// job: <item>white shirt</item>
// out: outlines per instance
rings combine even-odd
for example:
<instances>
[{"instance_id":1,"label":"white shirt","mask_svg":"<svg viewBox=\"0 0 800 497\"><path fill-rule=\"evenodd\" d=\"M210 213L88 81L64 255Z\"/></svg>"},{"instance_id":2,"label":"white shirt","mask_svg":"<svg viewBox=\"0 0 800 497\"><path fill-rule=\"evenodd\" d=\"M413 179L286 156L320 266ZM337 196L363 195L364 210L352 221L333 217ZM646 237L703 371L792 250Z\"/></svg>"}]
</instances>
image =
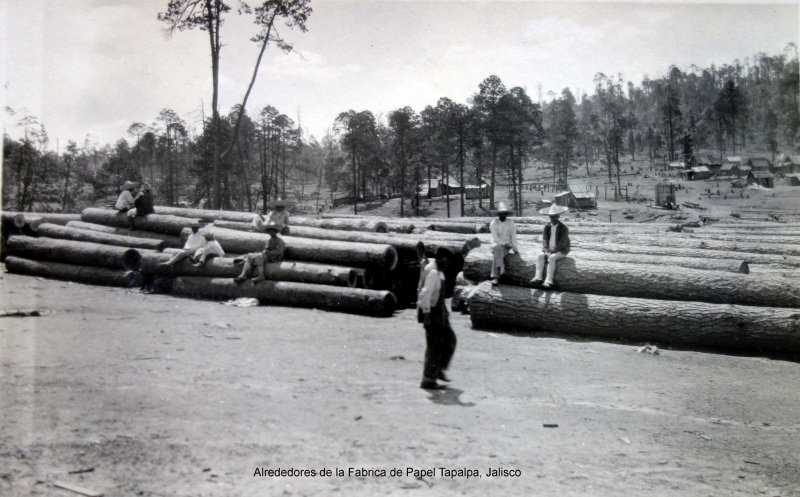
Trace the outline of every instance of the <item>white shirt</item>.
<instances>
[{"instance_id":1,"label":"white shirt","mask_svg":"<svg viewBox=\"0 0 800 497\"><path fill-rule=\"evenodd\" d=\"M500 221L498 217L490 223L490 230L492 237L493 243L500 245L510 244L515 252L519 252L517 245L516 230L515 224L512 220L507 218L505 221Z\"/></svg>"},{"instance_id":2,"label":"white shirt","mask_svg":"<svg viewBox=\"0 0 800 497\"><path fill-rule=\"evenodd\" d=\"M205 249L204 251L206 255L214 255L220 257L225 255L224 251L221 246L217 240L208 240L206 243Z\"/></svg>"},{"instance_id":3,"label":"white shirt","mask_svg":"<svg viewBox=\"0 0 800 497\"><path fill-rule=\"evenodd\" d=\"M120 195L117 200L115 206L115 210L130 209L135 207L135 201L133 196L130 190L124 190Z\"/></svg>"},{"instance_id":4,"label":"white shirt","mask_svg":"<svg viewBox=\"0 0 800 497\"><path fill-rule=\"evenodd\" d=\"M205 237L202 233L198 232L190 234L184 246L184 249L188 249L195 250L205 247L206 243Z\"/></svg>"},{"instance_id":5,"label":"white shirt","mask_svg":"<svg viewBox=\"0 0 800 497\"><path fill-rule=\"evenodd\" d=\"M444 285L444 275L438 269L434 262L426 266L426 270L431 264L435 265L427 272L422 288L419 293L417 300L417 306L424 313L430 313L432 307L437 305L441 291L442 285Z\"/></svg>"}]
</instances>

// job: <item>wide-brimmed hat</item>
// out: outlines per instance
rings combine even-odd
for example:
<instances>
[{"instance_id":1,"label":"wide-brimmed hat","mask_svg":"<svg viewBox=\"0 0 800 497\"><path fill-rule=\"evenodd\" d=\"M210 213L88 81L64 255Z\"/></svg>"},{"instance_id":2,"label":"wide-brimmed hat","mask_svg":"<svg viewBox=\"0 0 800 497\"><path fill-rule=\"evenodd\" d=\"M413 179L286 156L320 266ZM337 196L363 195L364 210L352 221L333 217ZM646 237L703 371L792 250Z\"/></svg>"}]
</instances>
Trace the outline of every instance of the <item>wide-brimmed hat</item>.
<instances>
[{"instance_id":1,"label":"wide-brimmed hat","mask_svg":"<svg viewBox=\"0 0 800 497\"><path fill-rule=\"evenodd\" d=\"M124 190L128 190L136 188L140 185L138 184L140 183L128 180L122 185L122 189Z\"/></svg>"},{"instance_id":2,"label":"wide-brimmed hat","mask_svg":"<svg viewBox=\"0 0 800 497\"><path fill-rule=\"evenodd\" d=\"M277 198L279 199L269 201L267 206L271 208L276 207L287 207L291 205L292 203L291 201L280 198Z\"/></svg>"},{"instance_id":3,"label":"wide-brimmed hat","mask_svg":"<svg viewBox=\"0 0 800 497\"><path fill-rule=\"evenodd\" d=\"M273 221L270 221L264 225L264 230L267 231L274 231L279 233L282 231L283 227L282 223L277 223Z\"/></svg>"},{"instance_id":4,"label":"wide-brimmed hat","mask_svg":"<svg viewBox=\"0 0 800 497\"><path fill-rule=\"evenodd\" d=\"M514 213L513 212L513 211L507 207L505 203L501 201L497 203L497 209L491 211L493 215L508 214Z\"/></svg>"},{"instance_id":5,"label":"wide-brimmed hat","mask_svg":"<svg viewBox=\"0 0 800 497\"><path fill-rule=\"evenodd\" d=\"M198 221L193 221L195 222L190 223L189 227L192 228L197 228L199 229L202 225L202 223Z\"/></svg>"},{"instance_id":6,"label":"wide-brimmed hat","mask_svg":"<svg viewBox=\"0 0 800 497\"><path fill-rule=\"evenodd\" d=\"M569 210L569 207L553 204L548 207L541 209L538 212L542 214L550 216L559 215Z\"/></svg>"},{"instance_id":7,"label":"wide-brimmed hat","mask_svg":"<svg viewBox=\"0 0 800 497\"><path fill-rule=\"evenodd\" d=\"M152 189L150 184L148 182L144 182L141 186L141 190L145 191L149 191Z\"/></svg>"}]
</instances>

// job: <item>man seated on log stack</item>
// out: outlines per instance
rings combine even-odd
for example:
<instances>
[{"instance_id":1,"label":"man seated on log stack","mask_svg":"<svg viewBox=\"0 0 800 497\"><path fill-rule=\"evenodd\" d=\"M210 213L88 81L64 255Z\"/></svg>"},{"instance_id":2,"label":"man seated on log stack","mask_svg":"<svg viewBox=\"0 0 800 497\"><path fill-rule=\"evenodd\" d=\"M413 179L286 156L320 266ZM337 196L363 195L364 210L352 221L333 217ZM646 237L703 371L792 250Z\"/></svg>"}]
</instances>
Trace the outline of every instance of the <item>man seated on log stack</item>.
<instances>
[{"instance_id":1,"label":"man seated on log stack","mask_svg":"<svg viewBox=\"0 0 800 497\"><path fill-rule=\"evenodd\" d=\"M155 213L152 193L150 183L144 182L141 187L141 192L135 197L134 201L136 212L135 217L143 217Z\"/></svg>"},{"instance_id":2,"label":"man seated on log stack","mask_svg":"<svg viewBox=\"0 0 800 497\"><path fill-rule=\"evenodd\" d=\"M272 222L264 226L265 231L271 236L262 253L249 254L245 255L243 260L244 266L240 275L235 278L235 282L240 282L250 277L253 267L256 266L257 270L257 276L252 279L255 284L266 279L265 270L265 264L273 262L280 262L284 260L285 244L278 234L282 231L283 225Z\"/></svg>"},{"instance_id":3,"label":"man seated on log stack","mask_svg":"<svg viewBox=\"0 0 800 497\"><path fill-rule=\"evenodd\" d=\"M204 235L198 231L201 226L200 222L195 222L190 225L192 232L187 239L182 250L174 255L171 259L164 263L165 266L172 266L189 257L194 262L195 258L199 256L206 245L206 239Z\"/></svg>"},{"instance_id":4,"label":"man seated on log stack","mask_svg":"<svg viewBox=\"0 0 800 497\"><path fill-rule=\"evenodd\" d=\"M203 267L206 263L208 259L215 257L221 257L225 255L225 253L218 241L216 241L213 232L208 231L208 232L203 233L205 240L205 246L195 252L194 257L197 261L193 264L198 267Z\"/></svg>"},{"instance_id":5,"label":"man seated on log stack","mask_svg":"<svg viewBox=\"0 0 800 497\"><path fill-rule=\"evenodd\" d=\"M491 284L496 286L499 282L499 277L504 273L505 269L504 258L511 250L518 254L519 252L516 235L516 227L514 222L506 217L513 212L505 206L505 202L498 202L498 209L491 212L498 217L490 223L490 230L492 237L493 244L492 248L493 256L493 261L491 271Z\"/></svg>"},{"instance_id":6,"label":"man seated on log stack","mask_svg":"<svg viewBox=\"0 0 800 497\"><path fill-rule=\"evenodd\" d=\"M135 202L135 197L138 192L139 183L128 180L123 184L121 192L115 204L115 209L121 214L126 216L131 229L136 229L134 218L137 212Z\"/></svg>"},{"instance_id":7,"label":"man seated on log stack","mask_svg":"<svg viewBox=\"0 0 800 497\"><path fill-rule=\"evenodd\" d=\"M279 198L276 200L268 202L268 208L271 209L264 218L259 214L255 215L251 223L254 231L259 232L265 232L265 226L272 223L282 226L281 234L289 235L289 212L285 209L289 206L290 202Z\"/></svg>"},{"instance_id":8,"label":"man seated on log stack","mask_svg":"<svg viewBox=\"0 0 800 497\"><path fill-rule=\"evenodd\" d=\"M568 211L568 207L553 204L548 208L542 209L538 212L550 216L550 223L545 225L543 229L543 246L542 253L538 255L536 266L536 275L530 282L532 286L537 286L542 283L545 263L547 266L547 275L542 288L547 289L551 288L554 283L554 278L557 262L561 258L566 257L570 250L570 241L568 228L559 219L560 214Z\"/></svg>"}]
</instances>

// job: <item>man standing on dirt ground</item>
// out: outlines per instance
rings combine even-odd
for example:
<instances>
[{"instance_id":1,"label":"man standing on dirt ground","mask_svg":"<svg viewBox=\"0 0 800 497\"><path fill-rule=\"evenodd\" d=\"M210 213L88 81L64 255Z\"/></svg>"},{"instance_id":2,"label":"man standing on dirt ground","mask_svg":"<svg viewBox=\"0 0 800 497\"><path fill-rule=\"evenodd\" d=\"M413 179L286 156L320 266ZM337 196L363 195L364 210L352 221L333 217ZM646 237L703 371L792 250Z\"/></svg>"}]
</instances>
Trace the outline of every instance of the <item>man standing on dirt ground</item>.
<instances>
[{"instance_id":1,"label":"man standing on dirt ground","mask_svg":"<svg viewBox=\"0 0 800 497\"><path fill-rule=\"evenodd\" d=\"M438 390L446 387L437 383L437 380L450 381L445 374L456 348L456 336L450 325L445 295L445 271L447 267L450 254L447 249L441 248L436 251L435 266L429 267L417 299L418 320L423 323L426 334L426 348L424 362L423 378L420 387L429 390Z\"/></svg>"},{"instance_id":2,"label":"man standing on dirt ground","mask_svg":"<svg viewBox=\"0 0 800 497\"><path fill-rule=\"evenodd\" d=\"M517 244L515 223L506 217L513 212L505 206L505 202L498 202L498 209L491 212L498 217L490 222L490 230L492 237L493 244L492 248L493 260L491 271L491 284L496 286L499 282L499 277L503 274L505 269L504 258L511 250L518 254L519 250Z\"/></svg>"},{"instance_id":3,"label":"man standing on dirt ground","mask_svg":"<svg viewBox=\"0 0 800 497\"><path fill-rule=\"evenodd\" d=\"M566 225L560 222L559 216L568 210L568 207L553 204L548 208L538 211L542 214L548 215L550 219L550 223L544 226L542 239L543 243L542 253L538 255L536 266L536 275L530 282L532 286L537 286L542 283L545 263L547 266L547 275L541 288L550 289L554 282L554 277L557 261L562 258L567 256L570 250L570 244L569 231Z\"/></svg>"}]
</instances>

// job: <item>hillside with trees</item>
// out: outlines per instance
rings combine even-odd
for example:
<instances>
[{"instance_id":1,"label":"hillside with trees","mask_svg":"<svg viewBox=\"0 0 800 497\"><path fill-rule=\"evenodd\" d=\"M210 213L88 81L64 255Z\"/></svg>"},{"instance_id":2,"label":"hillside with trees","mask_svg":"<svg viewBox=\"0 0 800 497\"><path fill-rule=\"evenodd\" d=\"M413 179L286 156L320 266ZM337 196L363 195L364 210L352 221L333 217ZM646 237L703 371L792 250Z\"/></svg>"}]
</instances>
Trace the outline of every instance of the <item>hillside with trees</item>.
<instances>
[{"instance_id":1,"label":"hillside with trees","mask_svg":"<svg viewBox=\"0 0 800 497\"><path fill-rule=\"evenodd\" d=\"M10 107L5 110L24 135L19 140L4 135L3 208L13 210L74 212L85 206L109 204L127 178L152 183L158 203L259 211L273 197L291 197L318 205L336 200L400 197L401 215L417 215L424 188L436 178L461 184L507 185L513 206L520 210L524 173L535 160L552 171L552 183L562 185L584 167L602 162L609 185L620 186L620 166L625 159L647 160L654 164L684 160L700 150L718 157L757 152L766 155L800 153L800 122L798 56L796 45L790 43L781 55L760 54L720 66L679 68L669 66L660 77L647 77L635 84L620 75L597 72L591 93L568 89L533 98L525 90L526 81L510 88L496 75L488 75L465 103L445 97L420 110L405 106L383 115L373 110L342 109L323 138L308 137L297 123L274 105L266 104L253 116L245 111L255 72L242 103L225 114L214 112L206 118L198 136L192 136L184 118L166 107L150 123L132 122L126 135L112 145L70 142L55 151L44 126L34 116L18 115ZM258 42L273 41L283 49L292 49L270 32L272 19L262 12L258 18L264 31ZM302 29L310 11L277 11ZM494 203L495 188L490 188L490 196L481 205ZM164 18L180 29L177 17Z\"/></svg>"}]
</instances>

